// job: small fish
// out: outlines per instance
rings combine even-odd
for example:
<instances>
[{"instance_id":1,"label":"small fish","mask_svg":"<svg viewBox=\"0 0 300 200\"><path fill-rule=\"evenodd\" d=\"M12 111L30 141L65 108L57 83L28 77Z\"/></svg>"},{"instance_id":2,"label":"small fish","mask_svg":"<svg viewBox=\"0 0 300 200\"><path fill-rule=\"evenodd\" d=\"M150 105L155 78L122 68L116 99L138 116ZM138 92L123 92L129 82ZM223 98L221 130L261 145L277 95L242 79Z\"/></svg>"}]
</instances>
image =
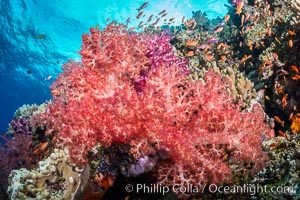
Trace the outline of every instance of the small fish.
<instances>
[{"instance_id":1,"label":"small fish","mask_svg":"<svg viewBox=\"0 0 300 200\"><path fill-rule=\"evenodd\" d=\"M236 10L241 10L242 9L244 4L242 0L240 3L239 2L236 8Z\"/></svg>"},{"instance_id":2,"label":"small fish","mask_svg":"<svg viewBox=\"0 0 300 200\"><path fill-rule=\"evenodd\" d=\"M105 22L107 23L110 19L111 18L107 18Z\"/></svg>"},{"instance_id":3,"label":"small fish","mask_svg":"<svg viewBox=\"0 0 300 200\"><path fill-rule=\"evenodd\" d=\"M166 9L165 9L161 11L158 15L160 15L166 12Z\"/></svg>"},{"instance_id":4,"label":"small fish","mask_svg":"<svg viewBox=\"0 0 300 200\"><path fill-rule=\"evenodd\" d=\"M245 19L245 15L242 15L241 18L241 23L240 27L243 27Z\"/></svg>"},{"instance_id":5,"label":"small fish","mask_svg":"<svg viewBox=\"0 0 300 200\"><path fill-rule=\"evenodd\" d=\"M278 54L274 52L273 55L274 62L275 61L279 60L278 59Z\"/></svg>"},{"instance_id":6,"label":"small fish","mask_svg":"<svg viewBox=\"0 0 300 200\"><path fill-rule=\"evenodd\" d=\"M300 75L296 75L292 77L292 80L296 80L295 81L300 79Z\"/></svg>"},{"instance_id":7,"label":"small fish","mask_svg":"<svg viewBox=\"0 0 300 200\"><path fill-rule=\"evenodd\" d=\"M31 70L27 70L27 74L31 74L32 73Z\"/></svg>"},{"instance_id":8,"label":"small fish","mask_svg":"<svg viewBox=\"0 0 300 200\"><path fill-rule=\"evenodd\" d=\"M291 121L293 119L294 113L292 112L289 116L289 120Z\"/></svg>"},{"instance_id":9,"label":"small fish","mask_svg":"<svg viewBox=\"0 0 300 200\"><path fill-rule=\"evenodd\" d=\"M223 27L221 26L219 27L217 27L214 31L214 33L218 33L222 31L223 29Z\"/></svg>"},{"instance_id":10,"label":"small fish","mask_svg":"<svg viewBox=\"0 0 300 200\"><path fill-rule=\"evenodd\" d=\"M220 62L221 60L221 62L225 62L227 59L225 55L222 55L221 58Z\"/></svg>"},{"instance_id":11,"label":"small fish","mask_svg":"<svg viewBox=\"0 0 300 200\"><path fill-rule=\"evenodd\" d=\"M247 12L245 16L245 22L247 22L250 16L251 15Z\"/></svg>"},{"instance_id":12,"label":"small fish","mask_svg":"<svg viewBox=\"0 0 300 200\"><path fill-rule=\"evenodd\" d=\"M153 15L154 14L150 15L147 21L148 22L150 22L152 20L153 16Z\"/></svg>"},{"instance_id":13,"label":"small fish","mask_svg":"<svg viewBox=\"0 0 300 200\"><path fill-rule=\"evenodd\" d=\"M275 24L275 17L272 17L272 18L271 22L273 27Z\"/></svg>"},{"instance_id":14,"label":"small fish","mask_svg":"<svg viewBox=\"0 0 300 200\"><path fill-rule=\"evenodd\" d=\"M50 142L45 142L41 144L39 148L41 149L39 150L43 150L41 151L45 150L49 143Z\"/></svg>"},{"instance_id":15,"label":"small fish","mask_svg":"<svg viewBox=\"0 0 300 200\"><path fill-rule=\"evenodd\" d=\"M280 44L281 44L281 41L276 37L274 38L277 43Z\"/></svg>"},{"instance_id":16,"label":"small fish","mask_svg":"<svg viewBox=\"0 0 300 200\"><path fill-rule=\"evenodd\" d=\"M270 97L266 95L265 94L265 99L269 101L270 99Z\"/></svg>"},{"instance_id":17,"label":"small fish","mask_svg":"<svg viewBox=\"0 0 300 200\"><path fill-rule=\"evenodd\" d=\"M212 38L208 39L208 42L211 43L217 43L218 41L219 40L215 38Z\"/></svg>"},{"instance_id":18,"label":"small fish","mask_svg":"<svg viewBox=\"0 0 300 200\"><path fill-rule=\"evenodd\" d=\"M44 39L48 36L42 34L41 35L37 35L37 39Z\"/></svg>"},{"instance_id":19,"label":"small fish","mask_svg":"<svg viewBox=\"0 0 300 200\"><path fill-rule=\"evenodd\" d=\"M149 3L150 2L146 2L144 3L137 9L139 13L142 9L143 9L147 7Z\"/></svg>"},{"instance_id":20,"label":"small fish","mask_svg":"<svg viewBox=\"0 0 300 200\"><path fill-rule=\"evenodd\" d=\"M285 133L283 131L279 130L278 131L278 135L284 137L285 137Z\"/></svg>"},{"instance_id":21,"label":"small fish","mask_svg":"<svg viewBox=\"0 0 300 200\"><path fill-rule=\"evenodd\" d=\"M167 14L168 13L164 13L161 17L165 17Z\"/></svg>"},{"instance_id":22,"label":"small fish","mask_svg":"<svg viewBox=\"0 0 300 200\"><path fill-rule=\"evenodd\" d=\"M131 18L129 16L126 21L126 23L129 23Z\"/></svg>"},{"instance_id":23,"label":"small fish","mask_svg":"<svg viewBox=\"0 0 300 200\"><path fill-rule=\"evenodd\" d=\"M188 40L187 39L186 46L196 46L198 42L197 40Z\"/></svg>"},{"instance_id":24,"label":"small fish","mask_svg":"<svg viewBox=\"0 0 300 200\"><path fill-rule=\"evenodd\" d=\"M217 25L218 27L226 25L225 24L225 22L223 21L221 22Z\"/></svg>"},{"instance_id":25,"label":"small fish","mask_svg":"<svg viewBox=\"0 0 300 200\"><path fill-rule=\"evenodd\" d=\"M156 18L158 19L153 23L152 24L153 26L157 24L159 22L160 18Z\"/></svg>"},{"instance_id":26,"label":"small fish","mask_svg":"<svg viewBox=\"0 0 300 200\"><path fill-rule=\"evenodd\" d=\"M175 18L170 18L169 20L170 22L175 20Z\"/></svg>"},{"instance_id":27,"label":"small fish","mask_svg":"<svg viewBox=\"0 0 300 200\"><path fill-rule=\"evenodd\" d=\"M289 29L288 34L292 36L297 34L294 32L296 31L291 30L290 31Z\"/></svg>"},{"instance_id":28,"label":"small fish","mask_svg":"<svg viewBox=\"0 0 300 200\"><path fill-rule=\"evenodd\" d=\"M53 89L52 91L51 89L51 94L54 96L59 96L60 94L59 90L55 89Z\"/></svg>"},{"instance_id":29,"label":"small fish","mask_svg":"<svg viewBox=\"0 0 300 200\"><path fill-rule=\"evenodd\" d=\"M290 39L288 42L289 49L290 48L294 47L293 46L293 40Z\"/></svg>"},{"instance_id":30,"label":"small fish","mask_svg":"<svg viewBox=\"0 0 300 200\"><path fill-rule=\"evenodd\" d=\"M53 77L50 75L46 77L45 80L47 81L51 79Z\"/></svg>"},{"instance_id":31,"label":"small fish","mask_svg":"<svg viewBox=\"0 0 300 200\"><path fill-rule=\"evenodd\" d=\"M141 13L140 11L136 17L138 19L142 16L144 12L142 10Z\"/></svg>"},{"instance_id":32,"label":"small fish","mask_svg":"<svg viewBox=\"0 0 300 200\"><path fill-rule=\"evenodd\" d=\"M230 19L230 15L227 15L225 16L223 21L226 22Z\"/></svg>"},{"instance_id":33,"label":"small fish","mask_svg":"<svg viewBox=\"0 0 300 200\"><path fill-rule=\"evenodd\" d=\"M197 46L198 49L202 50L208 48L210 46L208 44L204 44L204 43L199 46L200 47Z\"/></svg>"},{"instance_id":34,"label":"small fish","mask_svg":"<svg viewBox=\"0 0 300 200\"><path fill-rule=\"evenodd\" d=\"M238 11L237 9L236 14L240 15L242 13L242 9L239 10Z\"/></svg>"},{"instance_id":35,"label":"small fish","mask_svg":"<svg viewBox=\"0 0 300 200\"><path fill-rule=\"evenodd\" d=\"M195 55L193 51L189 51L186 55L186 56L190 57Z\"/></svg>"},{"instance_id":36,"label":"small fish","mask_svg":"<svg viewBox=\"0 0 300 200\"><path fill-rule=\"evenodd\" d=\"M252 51L253 49L253 45L251 43L249 46L249 50Z\"/></svg>"},{"instance_id":37,"label":"small fish","mask_svg":"<svg viewBox=\"0 0 300 200\"><path fill-rule=\"evenodd\" d=\"M275 121L281 125L283 128L284 126L284 121L279 118L278 116L274 116Z\"/></svg>"},{"instance_id":38,"label":"small fish","mask_svg":"<svg viewBox=\"0 0 300 200\"><path fill-rule=\"evenodd\" d=\"M243 43L241 40L239 43L239 47L242 47Z\"/></svg>"},{"instance_id":39,"label":"small fish","mask_svg":"<svg viewBox=\"0 0 300 200\"><path fill-rule=\"evenodd\" d=\"M291 69L297 73L299 73L299 69L294 65L293 66L292 64Z\"/></svg>"},{"instance_id":40,"label":"small fish","mask_svg":"<svg viewBox=\"0 0 300 200\"><path fill-rule=\"evenodd\" d=\"M212 55L208 55L203 59L207 61L208 61L214 58L214 56Z\"/></svg>"},{"instance_id":41,"label":"small fish","mask_svg":"<svg viewBox=\"0 0 300 200\"><path fill-rule=\"evenodd\" d=\"M126 196L124 200L129 200L130 196L129 194L128 196Z\"/></svg>"},{"instance_id":42,"label":"small fish","mask_svg":"<svg viewBox=\"0 0 300 200\"><path fill-rule=\"evenodd\" d=\"M281 102L282 102L282 106L285 107L286 107L287 103L287 100L288 94L285 94L282 99Z\"/></svg>"},{"instance_id":43,"label":"small fish","mask_svg":"<svg viewBox=\"0 0 300 200\"><path fill-rule=\"evenodd\" d=\"M185 16L183 16L182 20L182 24L186 23L185 22Z\"/></svg>"},{"instance_id":44,"label":"small fish","mask_svg":"<svg viewBox=\"0 0 300 200\"><path fill-rule=\"evenodd\" d=\"M140 29L138 28L143 28L144 24L140 24L140 26L139 24L137 28Z\"/></svg>"}]
</instances>

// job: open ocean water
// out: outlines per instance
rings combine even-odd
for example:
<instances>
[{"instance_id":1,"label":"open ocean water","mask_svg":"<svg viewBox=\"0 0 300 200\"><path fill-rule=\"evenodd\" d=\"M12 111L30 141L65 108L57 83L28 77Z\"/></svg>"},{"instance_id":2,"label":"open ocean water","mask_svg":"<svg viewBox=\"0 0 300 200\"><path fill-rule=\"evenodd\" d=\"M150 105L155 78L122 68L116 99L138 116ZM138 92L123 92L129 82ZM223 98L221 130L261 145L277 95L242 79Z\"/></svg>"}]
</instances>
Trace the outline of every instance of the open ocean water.
<instances>
[{"instance_id":1,"label":"open ocean water","mask_svg":"<svg viewBox=\"0 0 300 200\"><path fill-rule=\"evenodd\" d=\"M137 13L137 9L144 1L118 1L114 0L109 2L100 0L82 1L55 0L53 1L29 1L25 0L19 1L5 0L1 0L1 8L0 22L2 30L0 42L0 77L1 75L0 83L1 99L0 132L5 132L10 121L16 109L25 104L41 103L51 98L49 91L49 86L61 70L62 64L70 59L80 60L78 53L80 49L81 41L81 35L88 32L89 28L98 24L104 28L106 19L115 20L119 22L125 22L128 17L132 18L132 26L139 24L135 18ZM169 18L176 17L178 24L183 16L192 17L192 11L202 10L207 13L208 17L211 19L218 16L222 17L226 15L227 10L224 4L228 4L226 0L211 1L151 1L145 13L146 15L155 14L163 9L167 9ZM44 81L49 75L54 78L49 81Z\"/></svg>"}]
</instances>

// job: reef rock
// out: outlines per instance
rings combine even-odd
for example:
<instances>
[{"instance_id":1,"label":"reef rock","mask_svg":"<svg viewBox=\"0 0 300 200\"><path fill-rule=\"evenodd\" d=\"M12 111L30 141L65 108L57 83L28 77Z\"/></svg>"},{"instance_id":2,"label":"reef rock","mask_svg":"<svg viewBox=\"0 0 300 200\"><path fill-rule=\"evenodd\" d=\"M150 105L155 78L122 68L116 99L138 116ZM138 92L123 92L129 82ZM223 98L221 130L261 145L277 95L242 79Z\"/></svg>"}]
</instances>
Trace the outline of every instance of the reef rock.
<instances>
[{"instance_id":1,"label":"reef rock","mask_svg":"<svg viewBox=\"0 0 300 200\"><path fill-rule=\"evenodd\" d=\"M17 170L12 171L9 177L9 182L8 193L11 200L21 200L25 199L30 200L36 199L37 200L47 199L52 200L61 200L66 199L71 200L80 198L85 191L89 181L90 170L88 165L82 166L76 166L70 163L70 158L68 150L64 150L54 149L53 153L49 157L44 160L39 162L37 168L30 171L24 168Z\"/></svg>"}]
</instances>

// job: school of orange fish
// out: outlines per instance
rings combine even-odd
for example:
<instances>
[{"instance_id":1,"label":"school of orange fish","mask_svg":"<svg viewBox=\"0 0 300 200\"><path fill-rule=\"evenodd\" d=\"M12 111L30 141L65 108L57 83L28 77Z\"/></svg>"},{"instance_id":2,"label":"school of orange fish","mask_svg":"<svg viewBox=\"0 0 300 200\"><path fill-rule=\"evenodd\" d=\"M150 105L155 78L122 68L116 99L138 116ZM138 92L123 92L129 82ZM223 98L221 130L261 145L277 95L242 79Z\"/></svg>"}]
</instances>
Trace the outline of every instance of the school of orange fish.
<instances>
[{"instance_id":1,"label":"school of orange fish","mask_svg":"<svg viewBox=\"0 0 300 200\"><path fill-rule=\"evenodd\" d=\"M137 29L149 33L156 33L161 31L165 26L169 27L173 34L174 43L181 41L181 44L173 44L177 49L177 55L188 58L193 64L192 68L194 71L204 67L214 62L220 68L231 66L237 67L239 71L245 73L245 75L254 74L254 78L249 77L255 84L255 89L264 91L264 98L262 101L265 105L267 112L275 120L275 128L277 135L286 137L288 140L291 134L295 134L300 132L300 112L299 107L300 97L299 86L300 80L299 59L299 26L289 24L289 19L293 16L290 3L278 1L255 0L252 5L242 2L238 3L236 7L228 8L228 14L222 19L220 19L218 24L214 24L212 30L203 29L197 22L195 18L188 19L182 18L182 24L175 26L175 18L167 18L168 14L166 10L162 10L156 15L145 16L144 10L149 4L148 2L144 3L138 10L136 17L140 21ZM136 28L132 27L129 31L135 31ZM125 22L129 24L130 18ZM157 24L161 21L163 25Z\"/></svg>"}]
</instances>

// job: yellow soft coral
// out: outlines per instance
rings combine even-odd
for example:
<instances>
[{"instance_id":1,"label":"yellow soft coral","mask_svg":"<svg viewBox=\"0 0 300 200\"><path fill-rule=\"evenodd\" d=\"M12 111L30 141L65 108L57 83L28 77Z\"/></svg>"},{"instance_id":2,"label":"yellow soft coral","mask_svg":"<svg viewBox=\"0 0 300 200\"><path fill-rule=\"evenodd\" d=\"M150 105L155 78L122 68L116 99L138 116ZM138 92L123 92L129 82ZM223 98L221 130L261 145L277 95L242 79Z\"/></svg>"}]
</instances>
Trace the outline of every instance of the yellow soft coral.
<instances>
[{"instance_id":1,"label":"yellow soft coral","mask_svg":"<svg viewBox=\"0 0 300 200\"><path fill-rule=\"evenodd\" d=\"M300 132L300 113L298 113L294 115L293 116L291 120L292 120L292 125L290 127L292 132L295 134Z\"/></svg>"}]
</instances>

